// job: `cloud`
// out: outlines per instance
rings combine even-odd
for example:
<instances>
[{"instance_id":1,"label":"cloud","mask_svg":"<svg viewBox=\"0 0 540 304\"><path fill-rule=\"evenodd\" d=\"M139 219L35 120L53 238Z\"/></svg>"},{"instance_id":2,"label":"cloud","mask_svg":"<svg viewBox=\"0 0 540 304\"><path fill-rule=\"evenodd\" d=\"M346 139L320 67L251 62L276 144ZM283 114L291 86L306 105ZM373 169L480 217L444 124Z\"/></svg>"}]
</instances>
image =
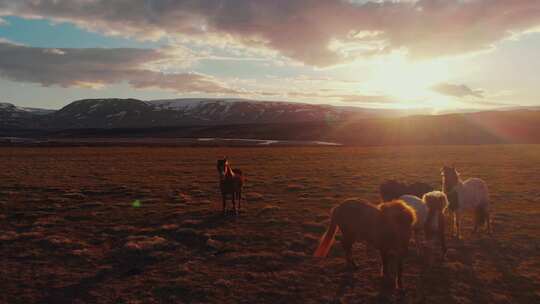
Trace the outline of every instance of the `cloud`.
<instances>
[{"instance_id":1,"label":"cloud","mask_svg":"<svg viewBox=\"0 0 540 304\"><path fill-rule=\"evenodd\" d=\"M375 95L349 94L322 94L316 91L309 92L301 91L291 91L286 93L288 97L297 98L308 98L322 100L338 100L342 102L354 103L373 104L384 104L395 103L398 101L396 99L389 96L381 95Z\"/></svg>"},{"instance_id":2,"label":"cloud","mask_svg":"<svg viewBox=\"0 0 540 304\"><path fill-rule=\"evenodd\" d=\"M364 103L374 103L379 104L394 103L397 101L396 100L388 96L380 95L366 95L354 94L351 94L347 95L333 95L331 96L337 98L343 102Z\"/></svg>"},{"instance_id":3,"label":"cloud","mask_svg":"<svg viewBox=\"0 0 540 304\"><path fill-rule=\"evenodd\" d=\"M0 77L14 81L36 83L46 86L77 87L85 87L98 88L114 83L126 82L136 88L155 88L171 90L178 92L223 93L232 93L236 92L212 77L205 75L193 73L164 73L159 70L160 66L165 66L169 59L173 61L179 60L166 49L159 49L155 50L147 49L120 48L110 49L99 48L77 49L64 48L60 49L41 48L18 45L0 40Z\"/></svg>"},{"instance_id":4,"label":"cloud","mask_svg":"<svg viewBox=\"0 0 540 304\"><path fill-rule=\"evenodd\" d=\"M432 90L440 94L456 97L463 98L469 96L479 98L483 98L484 91L480 90L474 90L467 86L463 84L460 85L444 83L442 83L432 87Z\"/></svg>"},{"instance_id":5,"label":"cloud","mask_svg":"<svg viewBox=\"0 0 540 304\"><path fill-rule=\"evenodd\" d=\"M467 53L490 49L497 41L540 27L540 0L444 0L390 1L350 1L276 0L270 1L248 0L182 0L172 1L154 0L82 1L64 0L46 1L24 0L0 0L0 15L15 15L29 17L39 17L71 22L88 29L114 35L127 35L143 39L156 39L166 36L173 36L221 45L232 43L248 47L270 50L305 64L322 67L353 60L358 57L384 54L398 50L404 50L413 58L429 58Z\"/></svg>"}]
</instances>

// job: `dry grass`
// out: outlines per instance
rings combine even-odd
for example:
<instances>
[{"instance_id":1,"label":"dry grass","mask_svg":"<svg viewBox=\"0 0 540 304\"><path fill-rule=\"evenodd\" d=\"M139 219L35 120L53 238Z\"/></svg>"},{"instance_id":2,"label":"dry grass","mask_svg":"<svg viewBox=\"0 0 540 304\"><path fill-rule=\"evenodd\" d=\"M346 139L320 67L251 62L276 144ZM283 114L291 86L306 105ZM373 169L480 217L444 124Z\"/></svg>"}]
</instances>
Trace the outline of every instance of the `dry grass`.
<instances>
[{"instance_id":1,"label":"dry grass","mask_svg":"<svg viewBox=\"0 0 540 304\"><path fill-rule=\"evenodd\" d=\"M439 168L446 163L456 165L464 177L476 176L488 181L494 204L494 238L471 234L470 218L465 222L465 241L449 240L448 260L426 270L412 249L405 268L406 303L534 303L540 301L540 146L442 146L437 147L369 148L6 148L0 149L0 280L0 303L175 303L325 303L336 301L347 303L375 303L379 281L379 262L376 253L358 245L354 252L360 270L345 272L342 249L337 243L327 259L315 259L310 256L327 225L329 209L345 198L353 196L378 201L377 186L386 178L399 178L440 185ZM222 215L214 160L225 154L247 175L244 210L239 217Z\"/></svg>"}]
</instances>

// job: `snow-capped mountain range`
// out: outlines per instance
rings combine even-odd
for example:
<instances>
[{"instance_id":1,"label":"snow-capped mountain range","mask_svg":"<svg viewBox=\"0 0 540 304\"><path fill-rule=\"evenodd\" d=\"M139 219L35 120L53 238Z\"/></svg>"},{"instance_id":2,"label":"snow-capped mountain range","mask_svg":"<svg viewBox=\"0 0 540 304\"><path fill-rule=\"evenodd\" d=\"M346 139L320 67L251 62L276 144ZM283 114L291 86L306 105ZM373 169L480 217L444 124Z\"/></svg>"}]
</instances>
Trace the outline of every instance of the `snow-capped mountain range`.
<instances>
[{"instance_id":1,"label":"snow-capped mountain range","mask_svg":"<svg viewBox=\"0 0 540 304\"><path fill-rule=\"evenodd\" d=\"M376 110L353 107L341 107L290 102L258 101L242 99L200 99L183 99L144 101L135 99L88 99L75 101L58 110L23 108L7 103L0 103L0 128L80 129L85 128L146 128L151 127L228 125L237 124L278 123L332 121L340 121L365 118L398 115L398 111L386 110Z\"/></svg>"}]
</instances>

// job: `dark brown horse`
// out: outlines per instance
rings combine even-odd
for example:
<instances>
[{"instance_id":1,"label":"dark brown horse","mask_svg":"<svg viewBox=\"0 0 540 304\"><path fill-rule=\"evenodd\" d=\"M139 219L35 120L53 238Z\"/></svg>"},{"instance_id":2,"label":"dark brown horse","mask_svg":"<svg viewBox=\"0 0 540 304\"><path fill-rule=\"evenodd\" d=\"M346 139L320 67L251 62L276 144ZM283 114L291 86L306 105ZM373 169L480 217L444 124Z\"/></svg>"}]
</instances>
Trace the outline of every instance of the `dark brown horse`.
<instances>
[{"instance_id":1,"label":"dark brown horse","mask_svg":"<svg viewBox=\"0 0 540 304\"><path fill-rule=\"evenodd\" d=\"M346 253L347 262L352 268L356 266L352 258L352 246L357 240L379 249L382 262L383 286L383 292L395 289L397 283L398 288L403 288L402 277L403 263L408 251L408 247L414 225L416 220L414 211L401 201L396 201L385 203L375 206L366 201L357 199L349 199L332 209L330 225L327 231L323 236L319 245L314 254L317 257L325 257L328 253L333 244L335 235L338 229L342 231L342 245Z\"/></svg>"},{"instance_id":2,"label":"dark brown horse","mask_svg":"<svg viewBox=\"0 0 540 304\"><path fill-rule=\"evenodd\" d=\"M223 202L223 212L226 213L226 200L227 196L230 196L232 201L233 211L238 214L241 204L242 193L242 189L244 182L244 177L242 171L238 169L232 169L227 159L228 158L225 158L217 160L217 168L219 175L220 180L220 184L219 184ZM238 199L238 209L236 206L235 200Z\"/></svg>"},{"instance_id":3,"label":"dark brown horse","mask_svg":"<svg viewBox=\"0 0 540 304\"><path fill-rule=\"evenodd\" d=\"M409 184L391 179L393 180L387 180L382 183L379 188L380 195L383 202L395 200L399 198L404 195L413 195L420 198L425 194L434 190L434 188L428 184L420 182Z\"/></svg>"}]
</instances>

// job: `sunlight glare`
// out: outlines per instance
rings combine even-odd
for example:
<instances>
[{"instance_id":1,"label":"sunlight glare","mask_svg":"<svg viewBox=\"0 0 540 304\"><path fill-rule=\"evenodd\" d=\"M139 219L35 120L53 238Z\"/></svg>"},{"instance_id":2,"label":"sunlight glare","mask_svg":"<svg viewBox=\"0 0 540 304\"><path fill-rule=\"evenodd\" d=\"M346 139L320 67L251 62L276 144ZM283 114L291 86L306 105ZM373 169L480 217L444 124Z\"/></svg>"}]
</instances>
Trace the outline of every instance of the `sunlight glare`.
<instances>
[{"instance_id":1,"label":"sunlight glare","mask_svg":"<svg viewBox=\"0 0 540 304\"><path fill-rule=\"evenodd\" d=\"M449 66L449 62L443 59L429 61L413 62L409 61L402 55L394 55L376 60L375 64L374 76L371 80L364 84L366 89L375 90L379 92L383 92L388 95L393 96L400 100L413 100L421 103L416 106L425 106L444 107L451 101L432 91L431 87L439 83L447 81L450 77Z\"/></svg>"}]
</instances>

